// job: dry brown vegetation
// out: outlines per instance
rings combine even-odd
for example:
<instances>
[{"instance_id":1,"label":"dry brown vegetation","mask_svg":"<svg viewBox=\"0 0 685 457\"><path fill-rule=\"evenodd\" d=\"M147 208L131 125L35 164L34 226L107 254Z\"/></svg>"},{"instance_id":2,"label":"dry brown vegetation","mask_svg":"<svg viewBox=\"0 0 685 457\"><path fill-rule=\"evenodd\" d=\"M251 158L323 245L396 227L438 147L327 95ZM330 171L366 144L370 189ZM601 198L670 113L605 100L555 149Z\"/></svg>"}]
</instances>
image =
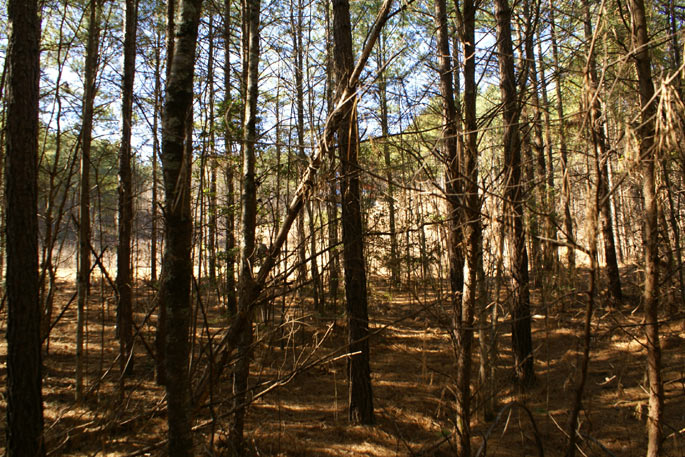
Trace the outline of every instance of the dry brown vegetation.
<instances>
[{"instance_id":1,"label":"dry brown vegetation","mask_svg":"<svg viewBox=\"0 0 685 457\"><path fill-rule=\"evenodd\" d=\"M257 324L251 382L254 399L248 411L247 441L252 455L315 456L377 456L454 455L454 413L453 404L454 360L452 344L441 322L449 313L440 300L439 284L413 284L411 290L392 289L384 279L374 278L370 287L372 377L377 424L373 426L348 426L344 316L313 316L308 301L293 294L275 299L273 320ZM136 323L141 330L136 342L134 375L127 377L123 398L119 389L118 344L114 334L115 309L110 288L94 281L88 310L87 401L78 407L73 400L75 308L72 303L54 329L44 352L44 381L45 430L50 455L88 456L165 455L166 427L164 389L154 383L154 362L150 351L154 341L154 290L141 282L136 291ZM479 410L472 421L476 450L488 439L480 455L537 455L536 434L528 414L532 415L545 455L563 455L566 446L565 429L582 347L582 324L586 277L580 272L574 287L560 282L544 291L551 299L541 303L539 288L533 291L533 324L537 381L533 389L523 394L511 386L510 336L506 313L500 321L497 372L499 417L494 421L484 421ZM581 450L585 455L643 456L646 445L645 421L646 417L645 358L639 296L639 274L632 269L624 269L627 297L624 307L614 310L599 308L593 322L593 342L589 375L580 418ZM685 456L685 323L682 316L668 318L662 315L663 374L666 395L665 452L666 456ZM213 387L209 404L196 414L196 455L220 455L226 443L231 393L231 377L224 377L221 384ZM193 364L196 379L205 357L198 359L200 344L206 343L206 327L216 337L227 323L223 311L213 298L203 294L203 305L208 308L206 323L198 313ZM56 302L61 310L73 293L74 283L64 281ZM0 382L6 381L6 343L3 336L1 345ZM282 320L280 309L285 303L286 314ZM0 407L5 416L4 397Z\"/></svg>"}]
</instances>

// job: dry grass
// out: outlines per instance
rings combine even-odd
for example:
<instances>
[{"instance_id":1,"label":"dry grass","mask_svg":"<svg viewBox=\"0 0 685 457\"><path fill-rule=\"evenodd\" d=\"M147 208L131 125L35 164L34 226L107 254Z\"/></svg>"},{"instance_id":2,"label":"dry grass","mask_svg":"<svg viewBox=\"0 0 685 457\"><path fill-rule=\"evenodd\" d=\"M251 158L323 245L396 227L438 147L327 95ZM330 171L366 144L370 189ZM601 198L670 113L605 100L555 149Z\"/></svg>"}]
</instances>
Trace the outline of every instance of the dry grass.
<instances>
[{"instance_id":1,"label":"dry grass","mask_svg":"<svg viewBox=\"0 0 685 457\"><path fill-rule=\"evenodd\" d=\"M251 455L292 456L376 456L417 455L431 447L430 455L454 455L452 434L455 414L453 408L454 362L452 345L440 322L447 311L435 304L435 286L419 295L428 301L422 303L415 293L392 291L379 279L370 286L372 321L371 355L377 424L371 427L349 426L346 414L345 358L313 365L292 380L255 401L248 410L246 434ZM70 307L52 333L48 352L44 358L44 390L46 437L53 455L88 456L125 456L145 449L165 439L164 390L154 383L154 362L138 339L134 375L126 380L127 387L122 396L118 388L117 342L114 333L114 305L108 290L95 283L88 311L88 401L77 407L73 395L75 303ZM647 395L643 378L645 355L637 290L629 290L625 306L619 310L598 310L594 323L592 358L580 422L581 451L588 455L642 456L646 448L645 420ZM501 326L499 338L498 381L500 407L514 401L522 403L533 415L547 456L564 454L567 412L573 398L574 378L581 350L583 296L581 276L578 290L564 289L550 290L544 295L558 297L541 304L539 291L534 291L533 300L537 384L528 392L518 392L509 382L510 345L507 324ZM258 324L252 371L256 393L297 369L345 346L344 318L308 315L309 304L293 295L286 298L284 325ZM665 454L669 456L685 456L685 333L682 319L663 318L663 377L666 389ZM489 456L536 455L532 427L522 409L514 409L493 426L476 413L472 422L475 450L482 442L482 436L492 426L486 448ZM212 394L213 407L202 410L197 423L213 423L196 432L197 455L219 455L226 438L230 408L230 381L227 376ZM227 323L215 299L203 297L209 308L208 328L214 335ZM137 289L136 321L140 326L152 305L152 291L142 286ZM56 303L57 313L73 292L73 284L63 281ZM141 327L141 337L153 348L154 317ZM196 352L206 337L201 319L197 329ZM0 356L4 362L7 342L0 342ZM164 455L163 447L143 455ZM4 384L7 370L2 362L0 376ZM275 322L281 322L280 312L275 312ZM475 355L474 376L479 362Z\"/></svg>"}]
</instances>

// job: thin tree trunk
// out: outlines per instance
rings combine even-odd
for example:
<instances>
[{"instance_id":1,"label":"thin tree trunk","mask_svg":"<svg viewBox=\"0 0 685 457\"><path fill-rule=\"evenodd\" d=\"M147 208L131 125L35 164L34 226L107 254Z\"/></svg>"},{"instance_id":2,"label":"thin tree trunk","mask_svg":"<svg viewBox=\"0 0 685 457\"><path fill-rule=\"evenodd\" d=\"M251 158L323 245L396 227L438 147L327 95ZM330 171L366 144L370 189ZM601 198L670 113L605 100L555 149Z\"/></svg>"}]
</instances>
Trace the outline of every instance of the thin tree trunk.
<instances>
[{"instance_id":1,"label":"thin tree trunk","mask_svg":"<svg viewBox=\"0 0 685 457\"><path fill-rule=\"evenodd\" d=\"M6 291L8 304L7 341L7 457L35 456L40 457L45 455L43 427L42 375L38 264L37 167L39 124L39 60L40 22L37 0L9 0L7 11L12 33L9 38L9 63L6 134L6 191L7 209L6 213L7 259Z\"/></svg>"},{"instance_id":2,"label":"thin tree trunk","mask_svg":"<svg viewBox=\"0 0 685 457\"><path fill-rule=\"evenodd\" d=\"M592 139L594 175L596 181L594 189L588 184L588 203L586 217L586 234L588 246L588 254L590 258L590 279L585 317L583 337L583 354L577 381L574 398L568 423L568 432L569 440L566 457L575 457L577 436L576 430L578 419L582 406L582 399L587 378L591 345L591 325L595 302L598 276L598 258L597 245L599 214L602 197L606 184L602 182L605 178L602 169L602 161L606 159L601 136L597 135L598 121L597 116L599 112L596 105L597 93L596 75L593 75L594 45L592 30L589 26L589 1L583 0L583 6L585 21L585 37L588 42L584 84L585 90L583 102L587 111L587 116L589 135Z\"/></svg>"},{"instance_id":3,"label":"thin tree trunk","mask_svg":"<svg viewBox=\"0 0 685 457\"><path fill-rule=\"evenodd\" d=\"M328 189L327 206L329 258L329 278L328 285L333 311L336 312L340 273L340 263L338 253L338 231L337 188L335 151L333 147L330 152L329 163L329 167L331 176L328 182ZM326 2L325 10L327 49L326 76L327 78L326 97L328 112L331 113L335 108L333 102L335 82L333 64L333 47L332 28L330 22L330 3Z\"/></svg>"},{"instance_id":4,"label":"thin tree trunk","mask_svg":"<svg viewBox=\"0 0 685 457\"><path fill-rule=\"evenodd\" d=\"M158 318L155 338L157 352L156 363L156 380L158 385L166 385L166 374L167 318L168 320L167 305L163 296L160 292L158 295ZM167 85L170 80L173 60L175 52L175 28L176 0L168 0L166 14L166 45L167 49L166 60L166 69L165 69ZM164 138L166 127L165 121L166 111L166 99L162 113L162 145L164 148ZM165 251L162 261L162 276L161 281L165 281L165 260L167 245L164 246ZM166 180L166 173L164 170L164 149L162 151L163 180ZM165 237L166 235L166 220L165 222ZM165 197L166 195L166 183L165 185ZM184 134L181 138L186 138Z\"/></svg>"},{"instance_id":5,"label":"thin tree trunk","mask_svg":"<svg viewBox=\"0 0 685 457\"><path fill-rule=\"evenodd\" d=\"M162 88L161 83L161 60L160 51L161 43L160 30L158 29L156 34L155 53L155 73L153 135L152 176L151 232L150 261L150 279L153 284L157 282L157 215L158 195L157 191L158 177L158 170L159 138L159 120Z\"/></svg>"},{"instance_id":6,"label":"thin tree trunk","mask_svg":"<svg viewBox=\"0 0 685 457\"><path fill-rule=\"evenodd\" d=\"M242 184L243 190L241 198L242 207L240 256L241 262L239 279L238 312L247 312L247 322L238 340L238 360L234 377L234 415L230 430L230 440L233 452L237 455L242 455L244 444L243 434L245 413L245 402L248 384L252 339L252 304L258 299L258 289L255 284L252 267L256 256L255 236L257 207L255 165L255 145L257 138L258 71L260 55L260 0L247 0L243 5L243 45L246 51L244 59L245 69L245 105L243 125L243 155Z\"/></svg>"},{"instance_id":7,"label":"thin tree trunk","mask_svg":"<svg viewBox=\"0 0 685 457\"><path fill-rule=\"evenodd\" d=\"M464 232L466 273L464 279L463 300L460 321L460 347L457 368L457 424L460 437L458 447L461 451L459 455L470 456L470 416L471 350L474 318L477 308L484 317L483 295L484 287L479 287L479 280L483 280L483 255L482 248L481 207L478 192L478 174L477 115L476 50L475 43L476 3L472 0L465 0L463 8L462 22L460 32L464 48L464 104L463 108L466 134L462 153L463 173L465 178L464 191ZM486 416L493 413L488 410L486 401L485 407ZM481 318L480 325L485 328L485 319ZM486 351L481 351L482 356L487 356ZM486 390L485 395L495 394ZM481 337L485 337L485 332L481 332ZM484 367L488 361L483 361Z\"/></svg>"},{"instance_id":8,"label":"thin tree trunk","mask_svg":"<svg viewBox=\"0 0 685 457\"><path fill-rule=\"evenodd\" d=\"M534 381L534 368L532 348L528 261L525 231L523 223L523 189L521 177L521 143L519 133L519 111L514 64L514 59L511 35L511 10L507 0L495 0L500 73L500 82L503 104L504 132L503 139L504 149L505 201L508 230L510 234L510 256L512 283L512 340L514 356L514 366L515 378L522 387L529 387Z\"/></svg>"},{"instance_id":9,"label":"thin tree trunk","mask_svg":"<svg viewBox=\"0 0 685 457\"><path fill-rule=\"evenodd\" d=\"M644 240L645 278L643 297L647 353L647 367L649 390L649 401L647 427L648 435L647 457L657 457L661 454L663 430L664 393L661 375L661 352L659 340L658 313L658 289L659 285L658 264L658 237L657 204L655 181L655 166L657 155L654 141L656 108L654 97L655 92L651 72L651 60L649 52L649 39L644 0L631 0L632 26L632 36L634 45L633 56L637 71L641 112L641 122L638 132L643 179L643 196L645 208Z\"/></svg>"},{"instance_id":10,"label":"thin tree trunk","mask_svg":"<svg viewBox=\"0 0 685 457\"><path fill-rule=\"evenodd\" d=\"M198 26L200 18L202 0L182 0L180 6L180 21L175 32L176 38L167 81L163 120L162 151L162 162L164 174L166 230L166 239L160 297L167 308L165 361L169 447L170 457L184 457L193 455L193 441L191 429L192 413L190 402L190 382L188 373L189 357L189 332L191 317L190 285L192 274L191 250L192 244L192 218L190 208L190 195L191 163L186 143L192 142L192 137L187 137L188 125L192 123L192 92Z\"/></svg>"},{"instance_id":11,"label":"thin tree trunk","mask_svg":"<svg viewBox=\"0 0 685 457\"><path fill-rule=\"evenodd\" d=\"M76 401L80 403L83 399L83 345L86 305L89 292L90 254L90 156L92 137L94 102L96 90L96 81L102 0L92 0L90 5L88 39L86 54L83 109L82 115L80 191L79 216L79 248L77 280L78 299L77 304L76 368Z\"/></svg>"},{"instance_id":12,"label":"thin tree trunk","mask_svg":"<svg viewBox=\"0 0 685 457\"><path fill-rule=\"evenodd\" d=\"M348 340L349 352L358 354L348 360L349 399L349 420L353 423L369 425L374 423L374 413L369 360L367 286L364 254L360 186L360 171L358 162L359 140L356 111L357 97L347 100L343 119L338 129L338 150L341 163L342 224L343 230L345 285L347 305ZM348 89L354 91L356 86L344 87L340 83L349 80L354 68L353 48L348 0L333 0L334 66L339 93Z\"/></svg>"},{"instance_id":13,"label":"thin tree trunk","mask_svg":"<svg viewBox=\"0 0 685 457\"><path fill-rule=\"evenodd\" d=\"M435 0L436 13L437 39L439 64L440 90L443 101L442 153L445 164L448 231L448 243L451 292L451 300L455 321L455 330L459 332L461 316L461 297L464 280L463 274L464 258L461 244L463 235L460 224L461 220L461 212L462 184L458 145L457 115L454 95L452 70L450 53L445 0Z\"/></svg>"},{"instance_id":14,"label":"thin tree trunk","mask_svg":"<svg viewBox=\"0 0 685 457\"><path fill-rule=\"evenodd\" d=\"M386 172L385 177L387 182L386 201L388 208L390 247L390 255L389 264L391 284L398 285L400 278L400 265L398 253L398 245L396 227L395 186L393 176L393 166L390 154L389 123L386 70L387 58L385 46L385 38L383 34L379 41L379 49L377 53L378 67L382 69L378 77L378 86L380 101L380 116L381 132L383 139L383 158Z\"/></svg>"},{"instance_id":15,"label":"thin tree trunk","mask_svg":"<svg viewBox=\"0 0 685 457\"><path fill-rule=\"evenodd\" d=\"M552 43L552 51L554 64L556 101L556 108L559 120L559 144L562 173L562 188L564 219L564 228L566 240L570 244L574 243L573 221L570 208L571 204L571 193L568 164L568 149L566 139L566 124L562 93L561 89L562 85L562 74L561 70L554 12L556 7L553 0L549 0L550 22L550 32ZM569 246L567 249L567 259L568 267L571 271L575 270L575 249Z\"/></svg>"},{"instance_id":16,"label":"thin tree trunk","mask_svg":"<svg viewBox=\"0 0 685 457\"><path fill-rule=\"evenodd\" d=\"M231 122L233 121L232 110L233 101L231 90L231 62L230 58L231 52L230 46L232 38L231 27L231 0L224 0L224 65L223 72L226 101L224 144L226 159L226 173L225 177L226 183L227 210L226 215L226 301L229 315L234 315L237 311L237 303L235 277L235 213L234 190L234 169L232 151Z\"/></svg>"},{"instance_id":17,"label":"thin tree trunk","mask_svg":"<svg viewBox=\"0 0 685 457\"><path fill-rule=\"evenodd\" d=\"M211 14L209 22L209 39L208 73L207 77L209 86L209 163L210 167L209 188L209 205L208 209L209 213L208 232L208 270L210 282L213 287L216 284L217 274L217 226L218 222L217 209L217 162L215 124L215 107L214 102L215 96L214 73L214 40L215 42L213 16Z\"/></svg>"},{"instance_id":18,"label":"thin tree trunk","mask_svg":"<svg viewBox=\"0 0 685 457\"><path fill-rule=\"evenodd\" d=\"M126 0L125 9L124 63L122 83L122 130L121 145L119 155L119 213L117 257L117 271L116 284L118 295L117 326L120 348L120 388L123 396L124 378L124 373L130 373L133 368L133 356L131 352L133 344L132 319L132 287L131 260L131 233L133 218L133 195L131 171L131 146L132 112L136 51L137 14L138 0Z\"/></svg>"},{"instance_id":19,"label":"thin tree trunk","mask_svg":"<svg viewBox=\"0 0 685 457\"><path fill-rule=\"evenodd\" d=\"M537 203L538 219L543 219L542 228L538 230L538 237L541 232L546 237L550 233L553 223L551 219L550 206L547 200L548 194L547 184L546 145L543 136L542 111L540 101L537 62L534 46L534 40L539 19L539 12L536 4L531 5L531 0L525 0L524 5L524 14L526 22L525 39L524 46L530 84L532 111L532 147L534 155L535 171L534 182L536 186ZM540 259L536 273L539 278L537 284L543 288L544 272L550 272L552 265L552 256L551 252L555 247L546 242L542 244L542 252L536 254Z\"/></svg>"},{"instance_id":20,"label":"thin tree trunk","mask_svg":"<svg viewBox=\"0 0 685 457\"><path fill-rule=\"evenodd\" d=\"M601 218L605 257L609 285L608 289L611 307L622 303L622 295L613 230L613 220L611 212L611 204L608 186L608 163L610 151L605 133L605 128L599 91L599 83L593 49L595 36L593 34L589 4L584 0L584 28L586 44L588 52L587 73L588 83L592 94L588 98L589 119L594 145L599 149L595 152L599 162L599 170L602 178L598 180L600 194L599 207Z\"/></svg>"}]
</instances>

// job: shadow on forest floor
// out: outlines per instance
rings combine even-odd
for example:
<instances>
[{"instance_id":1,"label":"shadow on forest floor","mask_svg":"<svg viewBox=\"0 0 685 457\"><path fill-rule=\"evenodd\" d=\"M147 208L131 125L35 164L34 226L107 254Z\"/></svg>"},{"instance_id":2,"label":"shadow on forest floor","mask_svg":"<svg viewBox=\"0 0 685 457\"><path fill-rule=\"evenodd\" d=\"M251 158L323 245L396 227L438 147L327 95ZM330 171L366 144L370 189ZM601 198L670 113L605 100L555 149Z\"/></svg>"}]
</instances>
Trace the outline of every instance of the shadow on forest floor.
<instances>
[{"instance_id":1,"label":"shadow on forest floor","mask_svg":"<svg viewBox=\"0 0 685 457\"><path fill-rule=\"evenodd\" d=\"M347 413L346 358L324 363L313 363L328 354L344 355L345 319L311 315L311 303L292 294L275 302L275 324L258 323L252 367L254 394L265 390L273 380L287 378L296 368L313 364L284 385L255 400L247 414L246 436L252 455L295 456L371 456L456 455L453 447L455 365L452 344L442 322L449 322L449 310L443 297L446 287L428 283L409 291L393 290L380 278L370 284L372 379L377 422L374 427L348 426ZM46 437L51 455L165 455L161 442L166 436L163 389L154 383L154 361L139 338L136 342L135 374L127 379L123 399L118 388L117 340L114 333L115 305L111 296L95 283L88 311L87 401L78 407L74 402L75 303L68 309L52 333L48 354L44 356L44 392ZM591 361L580 420L581 451L588 455L644 456L646 448L646 408L644 336L640 327L642 316L634 270L624 270L626 299L620 310L603 309L602 298L594 316ZM582 350L582 325L585 300L586 272L576 278L576 289L560 285L546 285L546 291L532 290L533 330L537 383L525 394L511 387L509 315L501 308L496 382L499 408L513 402L521 403L533 414L547 456L564 455L567 414L573 398L576 371ZM662 313L663 377L666 391L664 456L685 456L685 330L682 316L670 319ZM536 455L534 432L522 409L511 409L490 431L486 448L488 456ZM229 375L211 394L212 408L202 410L196 423L211 424L196 431L197 455L218 455L226 440L231 405ZM143 322L151 308L153 290L138 288L136 321L148 347L154 347L154 317ZM208 311L207 326L198 320L196 350L206 341L206 328L217 335L226 321L215 298L203 297ZM476 413L472 422L475 452L491 424ZM73 284L64 283L55 304L59 310L73 294ZM6 383L6 340L0 342L0 382ZM475 354L473 376L477 380L478 358ZM3 313L1 330L4 335L7 316ZM0 414L6 415L3 395ZM1 433L0 447L4 447L5 433Z\"/></svg>"}]
</instances>

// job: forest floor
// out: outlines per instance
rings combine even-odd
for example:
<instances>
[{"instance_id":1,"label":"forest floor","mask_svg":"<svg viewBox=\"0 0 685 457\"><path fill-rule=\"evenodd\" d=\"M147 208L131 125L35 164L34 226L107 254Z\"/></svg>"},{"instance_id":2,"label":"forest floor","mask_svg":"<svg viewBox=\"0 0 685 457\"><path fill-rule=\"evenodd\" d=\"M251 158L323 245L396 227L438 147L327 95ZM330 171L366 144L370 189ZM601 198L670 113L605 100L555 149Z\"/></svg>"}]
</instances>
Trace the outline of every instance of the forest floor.
<instances>
[{"instance_id":1,"label":"forest floor","mask_svg":"<svg viewBox=\"0 0 685 457\"><path fill-rule=\"evenodd\" d=\"M456 455L454 435L454 349L448 333L449 312L444 303L445 285L428 284L401 290L391 288L383 278L370 283L371 361L376 426L348 426L344 317L312 315L309 302L294 295L276 299L272 322L255 325L252 403L247 411L246 438L250 456L380 456ZM51 334L48 351L44 356L44 398L46 439L50 455L91 456L163 455L166 432L164 390L154 381L154 361L150 353L154 347L153 290L143 285L138 288L136 322L140 328L133 375L125 378L125 392L119 388L118 341L114 334L115 306L110 290L94 282L88 309L86 402L74 404L75 302L69 305ZM538 455L536 433L547 456L565 455L567 416L573 400L582 347L586 278L580 273L573 286L552 283L532 291L533 325L536 384L524 393L512 386L509 316L500 306L496 371L497 420L485 421L479 408L472 421L474 455L487 437L481 456ZM592 353L580 420L581 441L578 455L637 456L645 455L647 396L645 380L645 352L637 273L632 269L624 269L625 304L615 310L606 309L601 296L593 320ZM662 313L663 378L666 392L664 456L685 456L685 322L682 314L668 318ZM226 375L210 396L211 407L197 413L196 455L220 455L225 443L231 409L230 380ZM198 314L196 350L209 332L218 339L227 321L217 300L205 295L206 320ZM0 324L0 383L6 384L6 313L3 309ZM75 292L73 283L63 282L56 300L55 318ZM474 342L474 408L482 404L478 381L478 341ZM5 398L0 399L0 414L5 417ZM5 434L0 432L0 448L4 447Z\"/></svg>"}]
</instances>

